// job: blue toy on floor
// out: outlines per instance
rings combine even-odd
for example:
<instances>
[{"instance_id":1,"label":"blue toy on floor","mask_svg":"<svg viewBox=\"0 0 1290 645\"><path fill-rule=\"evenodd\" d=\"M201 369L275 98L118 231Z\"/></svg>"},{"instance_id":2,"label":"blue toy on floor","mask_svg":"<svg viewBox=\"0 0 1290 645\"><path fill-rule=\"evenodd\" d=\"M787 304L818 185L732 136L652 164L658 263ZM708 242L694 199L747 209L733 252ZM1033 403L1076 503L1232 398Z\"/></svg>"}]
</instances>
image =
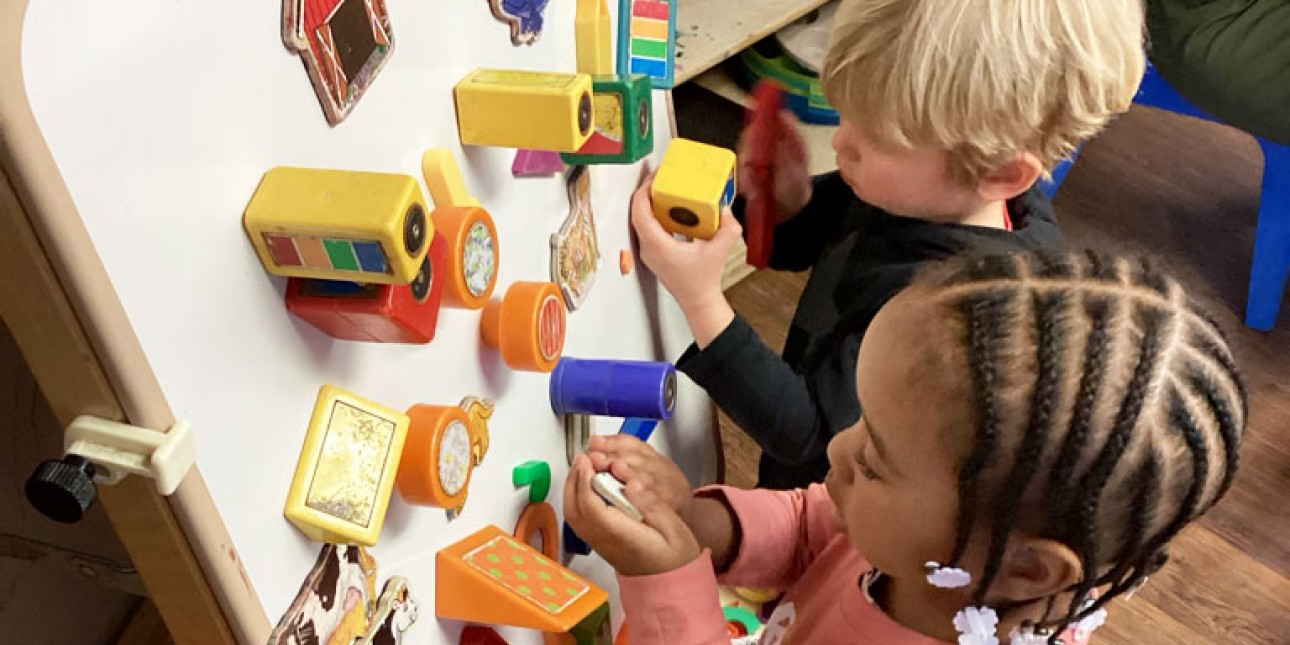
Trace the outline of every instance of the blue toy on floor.
<instances>
[{"instance_id":1,"label":"blue toy on floor","mask_svg":"<svg viewBox=\"0 0 1290 645\"><path fill-rule=\"evenodd\" d=\"M1290 272L1290 147L1256 136L1264 156L1264 166L1261 203L1256 234L1245 320L1248 326L1263 331L1271 331L1276 322L1280 304ZM1197 108L1174 90L1149 65L1135 103L1215 122L1220 122ZM1063 162L1053 171L1051 181L1043 182L1042 188L1050 199L1054 196L1078 155L1078 150L1071 160Z\"/></svg>"}]
</instances>

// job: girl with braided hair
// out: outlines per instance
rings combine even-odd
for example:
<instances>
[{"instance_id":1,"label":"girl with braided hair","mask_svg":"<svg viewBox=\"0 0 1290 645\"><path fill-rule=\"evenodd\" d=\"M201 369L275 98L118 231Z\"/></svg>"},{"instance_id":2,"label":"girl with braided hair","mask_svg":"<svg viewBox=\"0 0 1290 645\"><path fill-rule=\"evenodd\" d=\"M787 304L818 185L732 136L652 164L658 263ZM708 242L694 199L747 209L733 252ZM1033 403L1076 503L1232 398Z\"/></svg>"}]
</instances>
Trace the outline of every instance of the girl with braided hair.
<instances>
[{"instance_id":1,"label":"girl with braided hair","mask_svg":"<svg viewBox=\"0 0 1290 645\"><path fill-rule=\"evenodd\" d=\"M1083 643L1104 618L1106 603L1130 593L1166 562L1169 541L1221 498L1233 480L1247 414L1245 390L1222 332L1179 283L1147 261L1087 253L1038 253L954 259L930 269L881 309L861 343L855 384L865 415L827 447L831 469L824 484L790 492L709 487L693 492L675 464L628 436L596 437L569 474L564 500L567 521L617 570L633 645L730 642L714 588L718 580L729 585L780 588L786 592L758 642L930 645L951 641L962 645ZM640 523L605 505L589 488L594 472L607 470L627 483L626 494L645 517Z\"/></svg>"}]
</instances>

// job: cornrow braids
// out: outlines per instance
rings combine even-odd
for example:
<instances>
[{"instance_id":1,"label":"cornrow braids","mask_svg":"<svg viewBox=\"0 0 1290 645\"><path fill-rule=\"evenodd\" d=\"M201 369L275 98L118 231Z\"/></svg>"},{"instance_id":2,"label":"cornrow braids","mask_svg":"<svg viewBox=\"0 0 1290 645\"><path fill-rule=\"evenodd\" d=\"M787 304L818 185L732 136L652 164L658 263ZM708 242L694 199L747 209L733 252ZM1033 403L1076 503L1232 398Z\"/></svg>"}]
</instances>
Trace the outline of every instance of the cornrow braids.
<instances>
[{"instance_id":1,"label":"cornrow braids","mask_svg":"<svg viewBox=\"0 0 1290 645\"><path fill-rule=\"evenodd\" d=\"M983 574L973 595L983 605L1005 559L1009 535L1019 530L1064 543L1082 560L1082 577L1073 587L1071 604L1049 622L1053 598L994 600L1001 611L1047 599L1044 627L1054 627L1052 643L1063 628L1140 585L1167 561L1167 545L1184 527L1214 505L1230 486L1238 466L1240 445L1249 411L1246 391L1223 332L1208 313L1187 295L1179 283L1149 260L1131 260L1090 251L1062 253L1040 252L954 259L926 272L914 284L947 313L941 320L959 329L976 430L973 444L959 470L959 515L951 565L963 559L978 523L989 523L990 533Z\"/></svg>"}]
</instances>

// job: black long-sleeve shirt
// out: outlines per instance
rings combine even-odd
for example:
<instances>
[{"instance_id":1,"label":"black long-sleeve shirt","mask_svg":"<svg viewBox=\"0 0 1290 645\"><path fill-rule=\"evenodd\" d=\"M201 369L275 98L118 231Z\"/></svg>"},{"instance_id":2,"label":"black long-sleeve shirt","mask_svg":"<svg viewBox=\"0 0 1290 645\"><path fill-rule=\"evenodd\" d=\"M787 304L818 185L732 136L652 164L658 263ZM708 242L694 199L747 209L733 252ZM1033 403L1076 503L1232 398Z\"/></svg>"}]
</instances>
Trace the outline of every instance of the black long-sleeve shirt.
<instances>
[{"instance_id":1,"label":"black long-sleeve shirt","mask_svg":"<svg viewBox=\"0 0 1290 645\"><path fill-rule=\"evenodd\" d=\"M797 488L822 480L828 469L825 448L834 435L856 423L861 413L855 390L855 369L860 341L877 311L892 297L911 282L922 265L966 251L1005 252L1060 246L1061 238L1050 203L1035 188L1006 204L1015 231L985 227L938 223L896 216L860 201L835 171L815 178L812 198L800 213L775 228L770 268L795 271L812 269L789 330L781 358L763 342L740 315L702 351L692 344L677 362L677 367L708 392L712 399L763 448L759 486L774 488Z\"/></svg>"}]
</instances>

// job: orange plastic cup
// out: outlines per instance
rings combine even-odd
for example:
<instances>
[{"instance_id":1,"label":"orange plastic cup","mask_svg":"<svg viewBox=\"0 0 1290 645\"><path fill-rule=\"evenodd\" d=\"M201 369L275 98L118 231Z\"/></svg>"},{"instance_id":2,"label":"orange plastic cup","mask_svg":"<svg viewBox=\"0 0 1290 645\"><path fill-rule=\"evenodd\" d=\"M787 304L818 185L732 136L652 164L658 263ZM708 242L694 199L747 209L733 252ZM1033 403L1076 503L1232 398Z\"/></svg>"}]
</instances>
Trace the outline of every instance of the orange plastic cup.
<instances>
[{"instance_id":1,"label":"orange plastic cup","mask_svg":"<svg viewBox=\"0 0 1290 645\"><path fill-rule=\"evenodd\" d=\"M484 308L481 318L481 338L486 345L499 349L506 364L514 370L552 372L561 357L566 331L566 309L562 294L555 284L548 282L516 282L511 285L503 298L493 300Z\"/></svg>"},{"instance_id":2,"label":"orange plastic cup","mask_svg":"<svg viewBox=\"0 0 1290 645\"><path fill-rule=\"evenodd\" d=\"M405 412L411 419L395 481L402 498L410 504L426 505L449 509L458 509L464 505L473 469L469 418L460 406L442 406L414 405ZM461 465L460 444L461 436L457 433L465 433L466 445L465 458L469 463Z\"/></svg>"},{"instance_id":3,"label":"orange plastic cup","mask_svg":"<svg viewBox=\"0 0 1290 645\"><path fill-rule=\"evenodd\" d=\"M442 300L443 306L471 309L479 309L487 304L493 293L497 277L499 257L499 243L495 226L491 217L484 208L472 206L451 206L436 209L432 216L436 231L443 235L448 244L446 271Z\"/></svg>"}]
</instances>

